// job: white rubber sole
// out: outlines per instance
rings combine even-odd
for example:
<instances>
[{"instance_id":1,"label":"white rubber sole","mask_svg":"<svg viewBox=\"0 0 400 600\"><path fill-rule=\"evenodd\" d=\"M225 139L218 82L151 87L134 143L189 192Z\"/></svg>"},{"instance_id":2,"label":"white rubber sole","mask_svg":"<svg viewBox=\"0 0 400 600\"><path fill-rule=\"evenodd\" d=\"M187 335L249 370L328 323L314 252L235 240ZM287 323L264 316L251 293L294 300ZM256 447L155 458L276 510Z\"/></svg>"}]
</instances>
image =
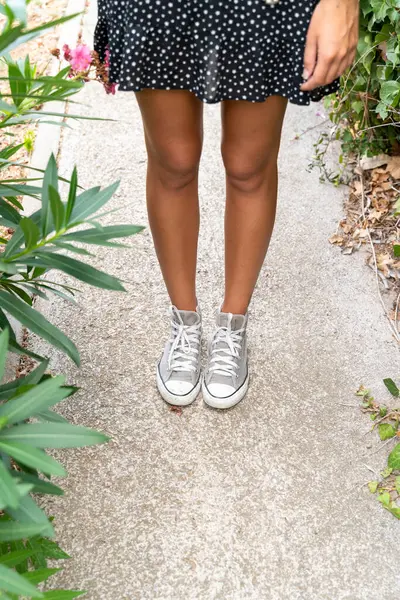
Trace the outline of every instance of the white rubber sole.
<instances>
[{"instance_id":1,"label":"white rubber sole","mask_svg":"<svg viewBox=\"0 0 400 600\"><path fill-rule=\"evenodd\" d=\"M249 374L248 372L246 378L242 385L236 392L231 395L227 397L216 397L210 394L204 381L203 380L202 387L202 395L205 403L210 406L217 409L226 409L231 408L239 403L245 396L248 390L249 384Z\"/></svg>"},{"instance_id":2,"label":"white rubber sole","mask_svg":"<svg viewBox=\"0 0 400 600\"><path fill-rule=\"evenodd\" d=\"M199 394L201 389L201 376L198 382L191 392L187 394L183 395L176 395L170 392L165 386L162 380L159 371L157 364L157 387L160 394L163 399L169 404L175 406L187 406L194 402Z\"/></svg>"}]
</instances>

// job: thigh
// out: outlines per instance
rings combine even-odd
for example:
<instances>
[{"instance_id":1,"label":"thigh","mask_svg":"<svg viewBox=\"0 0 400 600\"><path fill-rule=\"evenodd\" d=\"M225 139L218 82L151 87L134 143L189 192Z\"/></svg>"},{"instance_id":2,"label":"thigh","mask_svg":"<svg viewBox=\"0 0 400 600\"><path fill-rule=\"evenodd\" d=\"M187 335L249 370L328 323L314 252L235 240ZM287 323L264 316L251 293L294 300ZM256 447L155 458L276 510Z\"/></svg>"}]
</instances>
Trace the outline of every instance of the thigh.
<instances>
[{"instance_id":1,"label":"thigh","mask_svg":"<svg viewBox=\"0 0 400 600\"><path fill-rule=\"evenodd\" d=\"M279 150L282 126L288 101L281 96L271 96L263 102L257 103L230 100L222 102L222 152L226 168L250 173L263 168L271 161L276 161Z\"/></svg>"},{"instance_id":2,"label":"thigh","mask_svg":"<svg viewBox=\"0 0 400 600\"><path fill-rule=\"evenodd\" d=\"M158 161L165 166L171 165L177 167L192 164L200 159L203 135L203 103L190 92L182 90L153 90L147 89L136 93L137 100L141 111L143 122L148 152Z\"/></svg>"}]
</instances>

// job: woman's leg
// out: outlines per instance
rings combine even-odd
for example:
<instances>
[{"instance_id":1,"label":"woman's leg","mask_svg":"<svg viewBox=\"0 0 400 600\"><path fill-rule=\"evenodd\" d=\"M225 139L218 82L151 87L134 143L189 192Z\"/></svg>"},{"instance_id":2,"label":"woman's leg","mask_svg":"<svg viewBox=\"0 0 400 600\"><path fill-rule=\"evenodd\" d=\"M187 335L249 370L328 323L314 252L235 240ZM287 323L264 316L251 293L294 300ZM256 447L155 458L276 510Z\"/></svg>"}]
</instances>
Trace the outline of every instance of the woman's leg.
<instances>
[{"instance_id":1,"label":"woman's leg","mask_svg":"<svg viewBox=\"0 0 400 600\"><path fill-rule=\"evenodd\" d=\"M196 310L196 288L195 284L199 219L198 194L198 170L202 147L203 130L202 121L203 104L190 92L177 90L144 90L135 94L142 114L148 158L147 185L147 202L150 225L160 266L172 304L181 310Z\"/></svg>"},{"instance_id":2,"label":"woman's leg","mask_svg":"<svg viewBox=\"0 0 400 600\"><path fill-rule=\"evenodd\" d=\"M226 189L227 197L225 219L225 295L221 311L239 314L245 314L251 299L255 285L267 251L274 225L277 194L277 163L282 125L287 103L283 97L272 96L262 103L252 103L245 101L226 101L222 103L222 121L223 127L222 154L226 171Z\"/></svg>"}]
</instances>

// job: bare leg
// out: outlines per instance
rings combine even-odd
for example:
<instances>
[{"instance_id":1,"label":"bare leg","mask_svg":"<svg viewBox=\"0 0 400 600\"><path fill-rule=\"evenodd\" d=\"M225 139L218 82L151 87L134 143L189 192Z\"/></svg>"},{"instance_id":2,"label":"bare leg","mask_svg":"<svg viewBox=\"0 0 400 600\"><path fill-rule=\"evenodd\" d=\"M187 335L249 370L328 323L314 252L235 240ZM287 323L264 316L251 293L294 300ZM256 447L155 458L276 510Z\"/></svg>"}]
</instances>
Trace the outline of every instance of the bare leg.
<instances>
[{"instance_id":1,"label":"bare leg","mask_svg":"<svg viewBox=\"0 0 400 600\"><path fill-rule=\"evenodd\" d=\"M252 103L244 101L226 101L222 103L222 116L223 130L222 153L226 170L226 184L227 198L225 218L225 294L222 311L240 314L244 314L248 308L270 241L275 219L277 192L277 163L282 125L287 103L283 97L273 96L262 103Z\"/></svg>"},{"instance_id":2,"label":"bare leg","mask_svg":"<svg viewBox=\"0 0 400 600\"><path fill-rule=\"evenodd\" d=\"M150 225L160 266L172 304L181 310L196 310L196 288L195 284L198 234L199 230L198 185L198 170L202 147L203 130L202 119L203 104L191 92L176 90L144 90L136 94L143 120L148 159L147 184L147 202Z\"/></svg>"}]
</instances>

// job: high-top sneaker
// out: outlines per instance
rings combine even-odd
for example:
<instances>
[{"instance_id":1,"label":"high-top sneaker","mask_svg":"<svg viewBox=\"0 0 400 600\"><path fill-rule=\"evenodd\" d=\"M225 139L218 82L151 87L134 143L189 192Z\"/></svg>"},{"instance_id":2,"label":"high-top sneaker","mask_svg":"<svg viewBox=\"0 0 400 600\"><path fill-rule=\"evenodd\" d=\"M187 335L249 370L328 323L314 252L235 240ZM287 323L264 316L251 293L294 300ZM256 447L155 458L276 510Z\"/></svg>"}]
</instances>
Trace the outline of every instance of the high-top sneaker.
<instances>
[{"instance_id":1,"label":"high-top sneaker","mask_svg":"<svg viewBox=\"0 0 400 600\"><path fill-rule=\"evenodd\" d=\"M200 367L201 363L200 358L202 327L200 310L192 311L179 310L173 305L170 310L171 316L171 334L157 367L157 387L164 400L170 404L180 406L188 405L196 399L201 387Z\"/></svg>"},{"instance_id":2,"label":"high-top sneaker","mask_svg":"<svg viewBox=\"0 0 400 600\"><path fill-rule=\"evenodd\" d=\"M203 380L202 391L204 401L209 405L215 408L230 408L242 400L247 391L249 382L247 348L246 330L247 322L247 315L218 312L215 333L209 342L208 357L208 362Z\"/></svg>"}]
</instances>

